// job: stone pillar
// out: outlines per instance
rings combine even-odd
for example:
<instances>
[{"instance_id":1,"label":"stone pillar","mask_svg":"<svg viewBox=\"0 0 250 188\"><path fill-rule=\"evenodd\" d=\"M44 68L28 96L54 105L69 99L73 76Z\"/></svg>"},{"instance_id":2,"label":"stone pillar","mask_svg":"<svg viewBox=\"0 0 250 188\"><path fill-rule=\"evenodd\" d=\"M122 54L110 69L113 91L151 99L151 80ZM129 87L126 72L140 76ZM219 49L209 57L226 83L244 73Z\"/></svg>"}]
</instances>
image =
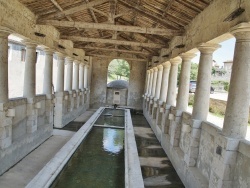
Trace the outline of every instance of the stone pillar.
<instances>
[{"instance_id":1,"label":"stone pillar","mask_svg":"<svg viewBox=\"0 0 250 188\"><path fill-rule=\"evenodd\" d=\"M198 48L201 53L200 56L199 66L196 90L194 98L193 110L192 115L192 119L201 120L201 121L206 120L209 109L210 90L211 82L211 72L213 60L213 52L221 46L217 44L202 43Z\"/></svg>"},{"instance_id":2,"label":"stone pillar","mask_svg":"<svg viewBox=\"0 0 250 188\"><path fill-rule=\"evenodd\" d=\"M197 84L196 91L194 99L193 111L192 116L192 120L190 121L190 125L182 125L186 127L184 130L189 130L190 132L190 144L188 153L185 153L184 160L188 167L189 166L194 166L196 165L199 152L199 147L201 132L201 122L205 120L206 120L209 108L210 89L211 79L212 59L213 61L212 55L214 51L220 47L220 45L216 44L205 43L200 45L198 48L201 52L199 66Z\"/></svg>"},{"instance_id":3,"label":"stone pillar","mask_svg":"<svg viewBox=\"0 0 250 188\"><path fill-rule=\"evenodd\" d=\"M80 63L79 72L79 87L81 91L81 103L80 101L81 105L84 105L84 92L85 94L84 85L84 63Z\"/></svg>"},{"instance_id":4,"label":"stone pillar","mask_svg":"<svg viewBox=\"0 0 250 188\"><path fill-rule=\"evenodd\" d=\"M85 65L84 68L84 82L85 96L84 101L85 99L84 103L87 103L87 96L89 88L88 87L88 76L89 72L88 74L89 70L89 65Z\"/></svg>"},{"instance_id":5,"label":"stone pillar","mask_svg":"<svg viewBox=\"0 0 250 188\"><path fill-rule=\"evenodd\" d=\"M223 135L234 138L238 138L240 139L245 138L247 129L249 112L250 96L250 90L249 86L250 78L250 24L244 23L231 29L231 33L235 36L236 40L235 50L234 55L232 71L231 75L230 86L227 105L225 115L223 129Z\"/></svg>"},{"instance_id":6,"label":"stone pillar","mask_svg":"<svg viewBox=\"0 0 250 188\"><path fill-rule=\"evenodd\" d=\"M73 58L70 57L66 57L65 59L66 71L66 75L65 86L65 90L71 92L72 90L72 82L73 66Z\"/></svg>"},{"instance_id":7,"label":"stone pillar","mask_svg":"<svg viewBox=\"0 0 250 188\"><path fill-rule=\"evenodd\" d=\"M249 23L241 23L230 30L231 34L235 35L236 41L231 78L227 104L222 132L222 134L218 134L216 138L215 143L216 148L213 154L213 159L210 176L209 188L215 187L220 188L228 187L229 188L233 187L234 174L234 170L236 166L236 159L241 160L238 154L240 140L245 138L246 133L247 129L249 112L250 92L250 86L249 84L250 78L250 24Z\"/></svg>"},{"instance_id":8,"label":"stone pillar","mask_svg":"<svg viewBox=\"0 0 250 188\"><path fill-rule=\"evenodd\" d=\"M34 98L36 94L36 59L37 61L36 52L36 46L38 46L34 43L29 41L24 41L24 42L26 46L26 55L24 77L24 81L23 96L27 98Z\"/></svg>"},{"instance_id":9,"label":"stone pillar","mask_svg":"<svg viewBox=\"0 0 250 188\"><path fill-rule=\"evenodd\" d=\"M158 104L159 108L158 106L156 121L156 125L158 125L161 130L163 130L162 125L165 125L165 121L166 117L165 118L165 113L163 114L164 110L165 111L163 107L166 102L168 87L168 83L170 67L171 65L169 61L168 61L164 63L163 64L163 74L162 79L161 90Z\"/></svg>"},{"instance_id":10,"label":"stone pillar","mask_svg":"<svg viewBox=\"0 0 250 188\"><path fill-rule=\"evenodd\" d=\"M58 66L57 73L57 77L56 88L56 92L63 92L64 90L64 67L65 57L64 55L60 53L56 53L57 55L57 68Z\"/></svg>"},{"instance_id":11,"label":"stone pillar","mask_svg":"<svg viewBox=\"0 0 250 188\"><path fill-rule=\"evenodd\" d=\"M148 70L150 71L149 76L149 87L147 97L146 107L146 111L149 111L150 102L150 98L152 91L153 78L153 74L154 70L152 69Z\"/></svg>"},{"instance_id":12,"label":"stone pillar","mask_svg":"<svg viewBox=\"0 0 250 188\"><path fill-rule=\"evenodd\" d=\"M80 63L79 72L79 87L82 91L84 88L84 63Z\"/></svg>"},{"instance_id":13,"label":"stone pillar","mask_svg":"<svg viewBox=\"0 0 250 188\"><path fill-rule=\"evenodd\" d=\"M155 96L156 88L157 79L158 69L157 67L154 67L153 70L154 71L153 74L152 89L150 99L149 110L149 114L152 115L153 105L153 101Z\"/></svg>"},{"instance_id":14,"label":"stone pillar","mask_svg":"<svg viewBox=\"0 0 250 188\"><path fill-rule=\"evenodd\" d=\"M156 88L154 100L154 104L152 114L153 120L156 119L157 110L159 97L160 97L161 86L162 82L163 67L162 65L158 65L157 67L158 69L157 80L156 84Z\"/></svg>"},{"instance_id":15,"label":"stone pillar","mask_svg":"<svg viewBox=\"0 0 250 188\"><path fill-rule=\"evenodd\" d=\"M74 97L74 108L77 109L79 108L80 101L79 94L80 96L79 87L79 64L80 62L76 60L75 62L74 60L73 75L73 91L74 89L76 93L75 94L73 97Z\"/></svg>"},{"instance_id":16,"label":"stone pillar","mask_svg":"<svg viewBox=\"0 0 250 188\"><path fill-rule=\"evenodd\" d=\"M88 71L89 67L90 66L86 65L84 67L84 87L87 91L88 89Z\"/></svg>"},{"instance_id":17,"label":"stone pillar","mask_svg":"<svg viewBox=\"0 0 250 188\"><path fill-rule=\"evenodd\" d=\"M146 83L145 96L147 96L149 91L149 87L150 77L150 70L147 70L146 73L147 74L146 77Z\"/></svg>"},{"instance_id":18,"label":"stone pillar","mask_svg":"<svg viewBox=\"0 0 250 188\"><path fill-rule=\"evenodd\" d=\"M79 90L79 63L81 62L77 61L74 61L74 67L73 71L74 69L73 76L73 90Z\"/></svg>"},{"instance_id":19,"label":"stone pillar","mask_svg":"<svg viewBox=\"0 0 250 188\"><path fill-rule=\"evenodd\" d=\"M53 51L49 49L46 49L44 50L45 54L45 60L44 73L43 90L43 94L50 95L52 94L52 88L53 84L52 83L53 67Z\"/></svg>"},{"instance_id":20,"label":"stone pillar","mask_svg":"<svg viewBox=\"0 0 250 188\"><path fill-rule=\"evenodd\" d=\"M8 101L8 36L13 32L7 28L0 27L0 68L1 66L0 71L0 103L3 103Z\"/></svg>"},{"instance_id":21,"label":"stone pillar","mask_svg":"<svg viewBox=\"0 0 250 188\"><path fill-rule=\"evenodd\" d=\"M176 97L177 82L178 70L178 64L181 63L182 59L180 57L176 57L170 60L171 66L169 78L169 83L168 88L167 99L166 103L171 106L175 105Z\"/></svg>"},{"instance_id":22,"label":"stone pillar","mask_svg":"<svg viewBox=\"0 0 250 188\"><path fill-rule=\"evenodd\" d=\"M182 63L180 76L179 87L177 98L177 100L176 109L171 111L169 115L169 117L173 117L172 118L169 123L170 123L169 131L170 135L170 143L172 147L178 147L181 134L181 129L182 125L181 124L181 120L182 112L186 110L188 105L189 93L190 72L191 66L191 59L195 57L195 54L186 53L181 55L181 57L183 61Z\"/></svg>"},{"instance_id":23,"label":"stone pillar","mask_svg":"<svg viewBox=\"0 0 250 188\"><path fill-rule=\"evenodd\" d=\"M177 99L176 109L182 111L186 111L187 109L189 97L189 92L190 76L191 64L191 60L197 55L190 53L185 53L181 55L182 61L181 71L180 75L179 88L178 92Z\"/></svg>"},{"instance_id":24,"label":"stone pillar","mask_svg":"<svg viewBox=\"0 0 250 188\"><path fill-rule=\"evenodd\" d=\"M170 112L171 111L171 107L175 105L176 99L177 82L178 70L178 64L181 63L182 60L179 56L172 59L170 59L171 67L169 77L168 90L166 103L165 108L165 118L163 126L163 131L165 134L169 134L170 119L172 119Z\"/></svg>"},{"instance_id":25,"label":"stone pillar","mask_svg":"<svg viewBox=\"0 0 250 188\"><path fill-rule=\"evenodd\" d=\"M13 32L7 28L3 27L0 26L0 103L4 103L8 102L8 36ZM9 147L12 143L12 117L8 117L8 110L6 114L6 109L0 109L0 149L3 149Z\"/></svg>"},{"instance_id":26,"label":"stone pillar","mask_svg":"<svg viewBox=\"0 0 250 188\"><path fill-rule=\"evenodd\" d=\"M160 98L160 102L166 102L168 87L169 73L170 67L171 65L169 61L166 62L162 64L163 66L163 74L161 88Z\"/></svg>"}]
</instances>

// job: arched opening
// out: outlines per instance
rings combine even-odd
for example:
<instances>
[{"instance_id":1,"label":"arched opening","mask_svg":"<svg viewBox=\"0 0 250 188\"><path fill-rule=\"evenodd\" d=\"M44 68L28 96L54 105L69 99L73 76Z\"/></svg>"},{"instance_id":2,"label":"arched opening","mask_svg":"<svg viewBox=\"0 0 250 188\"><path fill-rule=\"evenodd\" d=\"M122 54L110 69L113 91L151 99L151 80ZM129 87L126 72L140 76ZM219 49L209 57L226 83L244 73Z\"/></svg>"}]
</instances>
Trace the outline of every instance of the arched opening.
<instances>
[{"instance_id":1,"label":"arched opening","mask_svg":"<svg viewBox=\"0 0 250 188\"><path fill-rule=\"evenodd\" d=\"M109 63L107 75L107 100L106 100L108 105L115 105L126 106L127 104L128 89L129 83L130 70L130 66L129 64L126 60L122 59L114 59Z\"/></svg>"}]
</instances>

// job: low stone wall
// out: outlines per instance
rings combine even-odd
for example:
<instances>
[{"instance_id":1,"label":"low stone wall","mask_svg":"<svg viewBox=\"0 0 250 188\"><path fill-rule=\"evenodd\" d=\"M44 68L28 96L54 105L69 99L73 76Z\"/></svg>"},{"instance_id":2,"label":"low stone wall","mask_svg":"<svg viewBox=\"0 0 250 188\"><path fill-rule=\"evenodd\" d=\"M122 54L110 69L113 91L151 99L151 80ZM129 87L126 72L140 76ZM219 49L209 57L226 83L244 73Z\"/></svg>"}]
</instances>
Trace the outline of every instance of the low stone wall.
<instances>
[{"instance_id":1,"label":"low stone wall","mask_svg":"<svg viewBox=\"0 0 250 188\"><path fill-rule=\"evenodd\" d=\"M7 103L1 104L0 115L1 115L0 120L0 141L1 145L0 152L0 174L4 173L7 170L43 142L52 135L53 125L52 121L53 117L52 99L48 99L45 95L40 95L42 96L37 96L33 99L20 98L11 100Z\"/></svg>"},{"instance_id":2,"label":"low stone wall","mask_svg":"<svg viewBox=\"0 0 250 188\"><path fill-rule=\"evenodd\" d=\"M144 108L143 113L157 137L180 177L186 187L198 188L217 187L250 187L250 169L248 168L250 159L250 142L244 140L240 141L236 139L224 137L221 133L221 128L220 128L213 124L205 121L200 121L192 119L190 113L185 112L181 112L175 109L175 107L164 106L164 110L161 115L163 119L159 122L157 122L157 116L159 116L160 110L154 119L151 113L148 112L148 109Z\"/></svg>"}]
</instances>

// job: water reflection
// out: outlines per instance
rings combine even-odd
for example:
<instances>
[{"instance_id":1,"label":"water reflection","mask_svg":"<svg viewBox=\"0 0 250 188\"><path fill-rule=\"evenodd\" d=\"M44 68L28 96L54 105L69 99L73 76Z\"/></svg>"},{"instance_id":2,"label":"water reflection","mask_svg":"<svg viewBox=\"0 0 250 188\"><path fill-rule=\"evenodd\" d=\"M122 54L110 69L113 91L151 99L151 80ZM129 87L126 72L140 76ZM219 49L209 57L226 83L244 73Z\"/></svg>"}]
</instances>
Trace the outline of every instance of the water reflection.
<instances>
[{"instance_id":1,"label":"water reflection","mask_svg":"<svg viewBox=\"0 0 250 188\"><path fill-rule=\"evenodd\" d=\"M104 150L113 154L119 154L123 148L124 132L125 131L121 130L108 128L103 130L103 146Z\"/></svg>"}]
</instances>

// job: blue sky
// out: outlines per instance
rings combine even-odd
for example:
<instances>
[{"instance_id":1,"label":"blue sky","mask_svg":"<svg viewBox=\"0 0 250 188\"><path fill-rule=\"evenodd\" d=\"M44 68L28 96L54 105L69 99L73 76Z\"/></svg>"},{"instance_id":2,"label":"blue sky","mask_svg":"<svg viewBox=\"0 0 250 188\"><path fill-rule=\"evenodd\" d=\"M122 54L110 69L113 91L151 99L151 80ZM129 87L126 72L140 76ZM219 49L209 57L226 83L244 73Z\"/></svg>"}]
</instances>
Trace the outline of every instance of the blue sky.
<instances>
[{"instance_id":1,"label":"blue sky","mask_svg":"<svg viewBox=\"0 0 250 188\"><path fill-rule=\"evenodd\" d=\"M214 60L220 65L218 66L223 66L223 62L230 60L233 60L234 51L235 43L235 38L234 38L227 40L221 43L220 42L221 47L222 48L220 48L214 52L213 56L213 60ZM196 57L192 60L192 62L197 63L199 62L200 53L198 52Z\"/></svg>"}]
</instances>

